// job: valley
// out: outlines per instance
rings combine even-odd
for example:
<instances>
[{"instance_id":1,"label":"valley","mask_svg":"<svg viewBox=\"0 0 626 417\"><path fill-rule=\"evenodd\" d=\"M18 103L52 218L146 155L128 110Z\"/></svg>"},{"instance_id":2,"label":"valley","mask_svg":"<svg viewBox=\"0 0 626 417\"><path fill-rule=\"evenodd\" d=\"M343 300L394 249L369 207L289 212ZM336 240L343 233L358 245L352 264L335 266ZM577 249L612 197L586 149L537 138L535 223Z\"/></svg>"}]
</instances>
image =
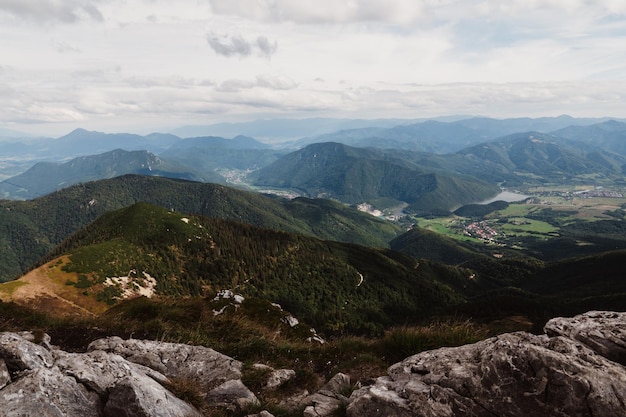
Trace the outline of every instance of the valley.
<instances>
[{"instance_id":1,"label":"valley","mask_svg":"<svg viewBox=\"0 0 626 417\"><path fill-rule=\"evenodd\" d=\"M508 203L506 207L483 214L479 212L474 215L466 211L457 215L437 217L408 216L405 221L413 222L416 226L437 232L456 239L483 243L489 245L513 248L521 250L529 248L522 242L530 239L546 241L550 239L568 235L568 228L583 226L586 222L613 221L624 221L626 217L626 200L621 187L606 188L581 185L579 186L552 186L530 187L524 191L525 201ZM582 246L594 244L582 240L577 243Z\"/></svg>"}]
</instances>

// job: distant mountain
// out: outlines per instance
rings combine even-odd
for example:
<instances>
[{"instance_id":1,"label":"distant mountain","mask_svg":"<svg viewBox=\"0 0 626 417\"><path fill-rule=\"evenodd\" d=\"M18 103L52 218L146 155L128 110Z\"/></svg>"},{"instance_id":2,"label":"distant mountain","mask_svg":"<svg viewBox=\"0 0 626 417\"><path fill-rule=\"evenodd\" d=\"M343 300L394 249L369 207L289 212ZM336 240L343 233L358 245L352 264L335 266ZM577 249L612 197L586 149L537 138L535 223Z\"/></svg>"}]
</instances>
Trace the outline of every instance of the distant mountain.
<instances>
[{"instance_id":1,"label":"distant mountain","mask_svg":"<svg viewBox=\"0 0 626 417\"><path fill-rule=\"evenodd\" d=\"M482 256L483 252L479 250L470 243L456 240L436 232L419 227L414 227L391 241L390 244L391 249L400 252L418 259L429 259L434 261L452 265L456 264L460 264L478 256Z\"/></svg>"},{"instance_id":2,"label":"distant mountain","mask_svg":"<svg viewBox=\"0 0 626 417\"><path fill-rule=\"evenodd\" d=\"M75 185L30 201L0 201L0 281L13 279L20 275L39 259L74 232L85 226L106 212L119 209L143 201L181 212L198 214L242 222L273 229L300 233L325 239L355 243L371 246L386 247L389 241L400 233L399 226L332 201L303 199L287 200L239 190L215 184L192 182L159 177L129 175L120 177Z\"/></svg>"},{"instance_id":3,"label":"distant mountain","mask_svg":"<svg viewBox=\"0 0 626 417\"><path fill-rule=\"evenodd\" d=\"M623 166L626 160L618 155L605 152L597 148L551 135L534 132L526 132L512 135L464 149L458 153L466 159L473 160L477 163L483 160L496 167L496 171L501 171L505 176L515 172L524 177L526 181L565 179L587 174L598 173L609 175L621 175ZM535 180L527 175L535 176Z\"/></svg>"},{"instance_id":4,"label":"distant mountain","mask_svg":"<svg viewBox=\"0 0 626 417\"><path fill-rule=\"evenodd\" d=\"M180 140L180 138L169 134L154 133L149 135L143 136L125 133L113 134L89 131L82 129L77 129L66 135L58 138L29 138L25 140L0 142L0 148L3 158L12 159L38 161L62 161L74 157L98 154L118 149L123 149L128 151L137 150L145 150L157 154L168 148Z\"/></svg>"},{"instance_id":5,"label":"distant mountain","mask_svg":"<svg viewBox=\"0 0 626 417\"><path fill-rule=\"evenodd\" d=\"M605 119L581 119L568 116L558 116L560 117L503 119L481 118L473 118L451 121L428 120L410 124L406 123L388 128L380 127L371 127L337 131L313 137L305 138L295 143L304 146L312 143L329 142L336 142L358 147L372 147L386 149L401 149L439 154L453 153L467 147L519 132L534 131L545 133L568 126L583 126L598 122Z\"/></svg>"},{"instance_id":6,"label":"distant mountain","mask_svg":"<svg viewBox=\"0 0 626 417\"><path fill-rule=\"evenodd\" d=\"M339 131L315 137L303 139L297 143L303 145L324 142L336 142L357 147L370 147L384 149L402 149L440 154L456 151L470 145L482 142L487 139L480 132L454 123L445 123L431 120L414 124L395 126L391 128L368 128Z\"/></svg>"},{"instance_id":7,"label":"distant mountain","mask_svg":"<svg viewBox=\"0 0 626 417\"><path fill-rule=\"evenodd\" d=\"M285 152L274 150L268 145L249 137L238 136L232 139L227 139L219 137L205 137L189 138L181 140L160 154L162 157L180 162L192 167L200 172L209 174L217 169L233 169L242 170L257 169L277 160Z\"/></svg>"},{"instance_id":8,"label":"distant mountain","mask_svg":"<svg viewBox=\"0 0 626 417\"><path fill-rule=\"evenodd\" d=\"M276 143L343 130L370 127L384 127L388 128L404 124L414 123L416 120L388 119L346 119L324 118L306 118L304 119L273 119L257 120L246 122L222 123L200 126L186 126L172 130L172 133L180 137L194 137L211 135L225 137L233 137L239 135L245 135L263 139L269 142Z\"/></svg>"},{"instance_id":9,"label":"distant mountain","mask_svg":"<svg viewBox=\"0 0 626 417\"><path fill-rule=\"evenodd\" d=\"M407 161L389 156L386 152L351 147L336 143L321 143L312 145L284 156L272 164L253 173L254 184L296 190L310 196L317 196L335 199L351 204L368 203L380 208L403 204L408 204L408 210L423 212L446 211L463 204L483 200L499 193L497 187L472 178L423 171Z\"/></svg>"},{"instance_id":10,"label":"distant mountain","mask_svg":"<svg viewBox=\"0 0 626 417\"><path fill-rule=\"evenodd\" d=\"M585 126L590 125L608 120L608 118L576 118L566 115L562 115L557 117L525 118L515 118L499 119L478 117L466 119L454 122L454 124L474 130L481 133L485 140L498 138L516 133L533 131L543 133L549 133L570 126Z\"/></svg>"},{"instance_id":11,"label":"distant mountain","mask_svg":"<svg viewBox=\"0 0 626 417\"><path fill-rule=\"evenodd\" d=\"M626 123L613 120L587 126L570 126L553 132L554 135L592 145L601 149L617 153L626 157Z\"/></svg>"},{"instance_id":12,"label":"distant mountain","mask_svg":"<svg viewBox=\"0 0 626 417\"><path fill-rule=\"evenodd\" d=\"M209 148L238 149L268 149L270 146L251 137L243 136L239 135L231 139L227 139L222 137L209 136L203 137L197 137L182 139L168 148L169 151L182 149Z\"/></svg>"},{"instance_id":13,"label":"distant mountain","mask_svg":"<svg viewBox=\"0 0 626 417\"><path fill-rule=\"evenodd\" d=\"M456 314L465 314L475 318L504 317L512 315L524 315L540 325L554 315L571 315L590 310L611 309L619 311L626 309L626 282L623 278L623 267L626 257L622 238L619 251L603 252L584 257L572 256L578 253L568 245L566 251L559 251L563 241L559 238L546 241L545 246L550 246L562 255L560 261L544 262L516 251L458 241L429 230L416 227L391 241L392 249L413 257L418 260L426 259L472 270L468 283L477 278L481 285L465 287L465 294L469 297L466 303L456 306ZM623 237L623 227L612 226L612 230Z\"/></svg>"},{"instance_id":14,"label":"distant mountain","mask_svg":"<svg viewBox=\"0 0 626 417\"><path fill-rule=\"evenodd\" d=\"M156 154L168 148L180 140L180 138L170 134L154 133L146 136L124 133L113 134L76 129L70 133L53 141L49 142L48 148L52 155L59 155L64 157L82 155L90 155L109 151L114 149L135 150L146 150Z\"/></svg>"},{"instance_id":15,"label":"distant mountain","mask_svg":"<svg viewBox=\"0 0 626 417\"><path fill-rule=\"evenodd\" d=\"M6 198L30 199L41 196L77 183L110 178L126 174L133 174L148 175L217 182L225 182L223 178L214 173L208 178L201 178L180 164L168 162L146 151L126 151L119 149L97 155L78 157L65 163L39 162L25 172L16 176L0 182L0 193Z\"/></svg>"}]
</instances>

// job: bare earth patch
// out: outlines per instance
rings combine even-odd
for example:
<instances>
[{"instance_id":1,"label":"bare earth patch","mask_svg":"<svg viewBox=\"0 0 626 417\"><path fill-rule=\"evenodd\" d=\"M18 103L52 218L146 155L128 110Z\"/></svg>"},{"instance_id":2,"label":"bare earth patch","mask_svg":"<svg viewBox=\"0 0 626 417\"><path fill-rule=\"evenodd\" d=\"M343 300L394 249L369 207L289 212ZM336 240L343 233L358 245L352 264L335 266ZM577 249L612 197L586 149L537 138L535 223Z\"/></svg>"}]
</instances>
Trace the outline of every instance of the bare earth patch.
<instances>
[{"instance_id":1,"label":"bare earth patch","mask_svg":"<svg viewBox=\"0 0 626 417\"><path fill-rule=\"evenodd\" d=\"M105 311L107 306L103 303L99 303L92 297L83 295L80 289L64 284L71 277L75 279L74 274L63 273L60 269L65 260L56 259L28 273L17 280L0 285L0 299L5 302L13 302L62 317L92 317Z\"/></svg>"}]
</instances>

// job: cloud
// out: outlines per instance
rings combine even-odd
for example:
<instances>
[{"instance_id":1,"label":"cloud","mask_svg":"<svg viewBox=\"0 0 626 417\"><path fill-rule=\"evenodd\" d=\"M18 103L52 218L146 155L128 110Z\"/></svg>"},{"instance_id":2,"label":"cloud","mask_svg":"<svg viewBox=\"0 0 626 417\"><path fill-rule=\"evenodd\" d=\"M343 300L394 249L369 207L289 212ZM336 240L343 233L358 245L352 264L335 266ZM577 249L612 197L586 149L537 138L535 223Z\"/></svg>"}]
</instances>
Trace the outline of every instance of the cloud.
<instances>
[{"instance_id":1,"label":"cloud","mask_svg":"<svg viewBox=\"0 0 626 417\"><path fill-rule=\"evenodd\" d=\"M295 88L299 85L289 77L282 75L265 74L257 76L256 80L252 81L237 79L230 79L223 82L216 87L216 91L230 93L239 92L243 90L249 90L257 87L272 90L290 90Z\"/></svg>"},{"instance_id":2,"label":"cloud","mask_svg":"<svg viewBox=\"0 0 626 417\"><path fill-rule=\"evenodd\" d=\"M418 2L411 0L263 0L252 2L245 0L210 0L211 7L214 13L239 16L253 20L269 22L288 21L304 24L331 23L364 22L409 23L420 19L424 16L422 3L430 3L434 1Z\"/></svg>"},{"instance_id":3,"label":"cloud","mask_svg":"<svg viewBox=\"0 0 626 417\"><path fill-rule=\"evenodd\" d=\"M277 90L289 90L293 89L297 87L297 83L290 78L285 76L279 75L269 75L261 75L257 77L257 86Z\"/></svg>"},{"instance_id":4,"label":"cloud","mask_svg":"<svg viewBox=\"0 0 626 417\"><path fill-rule=\"evenodd\" d=\"M27 20L39 23L50 23L54 22L67 23L74 23L82 20L86 20L104 21L103 16L94 1L66 0L0 0L0 13L4 12L16 18Z\"/></svg>"},{"instance_id":5,"label":"cloud","mask_svg":"<svg viewBox=\"0 0 626 417\"><path fill-rule=\"evenodd\" d=\"M231 79L223 82L215 89L219 92L239 92L240 90L251 89L257 85L253 82L243 80Z\"/></svg>"},{"instance_id":6,"label":"cloud","mask_svg":"<svg viewBox=\"0 0 626 417\"><path fill-rule=\"evenodd\" d=\"M256 38L256 45L261 55L267 58L271 57L275 53L277 49L277 43L275 40L273 43L263 36L261 36Z\"/></svg>"},{"instance_id":7,"label":"cloud","mask_svg":"<svg viewBox=\"0 0 626 417\"><path fill-rule=\"evenodd\" d=\"M220 35L212 33L207 36L207 41L209 45L217 54L229 57L236 56L247 57L255 53L259 56L266 58L270 58L277 50L277 42L272 42L263 36L259 36L255 40L251 41L246 40L242 35Z\"/></svg>"}]
</instances>

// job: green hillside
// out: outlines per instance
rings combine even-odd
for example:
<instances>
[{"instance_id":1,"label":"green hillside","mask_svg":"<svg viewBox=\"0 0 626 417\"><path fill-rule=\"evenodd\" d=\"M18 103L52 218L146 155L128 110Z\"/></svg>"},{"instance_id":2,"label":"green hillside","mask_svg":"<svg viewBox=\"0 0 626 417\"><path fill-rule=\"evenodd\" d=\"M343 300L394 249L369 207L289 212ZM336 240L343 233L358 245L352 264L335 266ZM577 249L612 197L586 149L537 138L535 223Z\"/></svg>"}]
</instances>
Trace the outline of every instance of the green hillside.
<instances>
[{"instance_id":1,"label":"green hillside","mask_svg":"<svg viewBox=\"0 0 626 417\"><path fill-rule=\"evenodd\" d=\"M584 143L571 141L551 135L532 132L511 135L494 141L470 147L459 152L463 157L486 162L492 165L503 174L503 179L507 179L514 172L527 183L535 183L539 181L571 181L577 177L587 175L620 176L625 161L622 156L604 151Z\"/></svg>"},{"instance_id":2,"label":"green hillside","mask_svg":"<svg viewBox=\"0 0 626 417\"><path fill-rule=\"evenodd\" d=\"M254 184L260 186L268 186L298 190L310 196L322 196L353 204L367 202L379 208L383 208L404 203L408 205L407 211L432 212L447 211L457 206L485 199L499 193L496 186L468 177L441 173L425 172L410 162L393 157L382 151L356 148L336 143L321 143L311 145L283 157L274 163L256 172L254 176Z\"/></svg>"},{"instance_id":3,"label":"green hillside","mask_svg":"<svg viewBox=\"0 0 626 417\"><path fill-rule=\"evenodd\" d=\"M584 257L571 257L551 262L544 262L517 252L494 246L476 245L469 242L461 242L422 228L415 228L391 241L391 248L418 259L422 258L470 269L480 284L465 288L464 292L468 297L467 302L454 307L454 313L486 321L514 315L523 315L536 324L539 331L547 319L557 316L568 316L594 309L604 309L622 311L626 310L626 283L623 272L623 266L626 261L626 250L606 252ZM562 239L554 239L545 245L564 246ZM616 233L619 229L614 226L611 230ZM566 245L566 250L577 252ZM604 229L609 229L611 225L605 225Z\"/></svg>"},{"instance_id":4,"label":"green hillside","mask_svg":"<svg viewBox=\"0 0 626 417\"><path fill-rule=\"evenodd\" d=\"M408 257L386 250L320 240L316 238L259 228L245 224L199 216L188 216L144 203L138 203L130 207L106 214L84 229L73 235L51 254L51 258L68 253L70 261L63 269L87 276L90 283L82 283L87 287L100 285L108 277L128 276L142 282L146 273L157 279L156 290L160 296L210 295L222 289L235 289L245 295L276 302L303 320L327 332L379 333L383 327L398 323L415 322L464 300L463 287L467 286L470 272L462 268L447 267L426 261L418 262ZM113 286L94 294L99 297L113 297L117 294Z\"/></svg>"},{"instance_id":5,"label":"green hillside","mask_svg":"<svg viewBox=\"0 0 626 417\"><path fill-rule=\"evenodd\" d=\"M550 316L574 314L593 308L626 309L626 282L623 278L622 267L626 255L624 251L547 263L507 252L499 252L502 258L467 244L456 243L427 231L417 229L393 241L391 245L413 257L388 250L321 240L306 236L260 228L236 222L199 216L189 216L144 203L137 204L106 214L68 239L47 258L69 255L69 262L63 265L63 270L84 277L76 284L86 289L84 294L113 303L123 290L118 286L104 286L104 280L113 277L130 277L131 285L144 286L148 276L156 279L156 294L162 297L211 296L222 289L232 289L246 296L278 303L302 320L327 333L379 334L387 326L416 323L438 315L466 315L479 320L488 320L509 315L525 315L537 324Z\"/></svg>"},{"instance_id":6,"label":"green hillside","mask_svg":"<svg viewBox=\"0 0 626 417\"><path fill-rule=\"evenodd\" d=\"M156 177L130 175L76 185L31 201L0 201L0 282L17 278L33 264L72 233L87 225L106 212L122 208L143 201L181 212L200 214L213 217L234 220L268 228L311 235L330 240L343 241L378 247L386 247L391 239L401 232L398 226L335 202L305 199L287 200L239 190L215 184L200 183Z\"/></svg>"},{"instance_id":7,"label":"green hillside","mask_svg":"<svg viewBox=\"0 0 626 417\"><path fill-rule=\"evenodd\" d=\"M515 251L499 247L457 240L447 236L420 227L416 227L390 241L391 249L418 259L426 259L448 265L455 266L462 266L473 271L475 279L481 283L473 289L468 287L472 295L479 295L488 290L518 285L526 279L534 275L544 267L543 262Z\"/></svg>"}]
</instances>

